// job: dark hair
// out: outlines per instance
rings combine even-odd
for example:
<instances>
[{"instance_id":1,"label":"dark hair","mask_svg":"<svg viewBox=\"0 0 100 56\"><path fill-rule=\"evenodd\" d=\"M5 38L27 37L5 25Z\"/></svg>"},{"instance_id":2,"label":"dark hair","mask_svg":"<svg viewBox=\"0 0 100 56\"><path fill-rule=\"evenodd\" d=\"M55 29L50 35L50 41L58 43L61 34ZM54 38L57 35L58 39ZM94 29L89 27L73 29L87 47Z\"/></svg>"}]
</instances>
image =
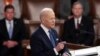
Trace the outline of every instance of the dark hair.
<instances>
[{"instance_id":1,"label":"dark hair","mask_svg":"<svg viewBox=\"0 0 100 56\"><path fill-rule=\"evenodd\" d=\"M14 6L12 5L6 5L4 9L4 12L8 11L6 10L9 9L14 9Z\"/></svg>"}]
</instances>

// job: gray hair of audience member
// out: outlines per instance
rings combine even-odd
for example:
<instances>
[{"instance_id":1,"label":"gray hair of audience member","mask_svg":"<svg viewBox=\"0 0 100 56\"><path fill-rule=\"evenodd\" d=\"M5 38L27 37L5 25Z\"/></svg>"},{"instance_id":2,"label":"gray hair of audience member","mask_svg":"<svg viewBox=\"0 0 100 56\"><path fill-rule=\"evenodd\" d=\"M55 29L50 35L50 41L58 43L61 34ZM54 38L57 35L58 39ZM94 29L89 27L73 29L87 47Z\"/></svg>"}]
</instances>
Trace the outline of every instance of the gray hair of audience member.
<instances>
[{"instance_id":1,"label":"gray hair of audience member","mask_svg":"<svg viewBox=\"0 0 100 56\"><path fill-rule=\"evenodd\" d=\"M54 14L55 16L55 14L52 8L45 8L41 10L40 15L40 19L41 19L47 15L52 14Z\"/></svg>"},{"instance_id":2,"label":"gray hair of audience member","mask_svg":"<svg viewBox=\"0 0 100 56\"><path fill-rule=\"evenodd\" d=\"M81 2L79 1L77 1L73 3L72 8L77 5L81 5L84 11L84 8Z\"/></svg>"}]
</instances>

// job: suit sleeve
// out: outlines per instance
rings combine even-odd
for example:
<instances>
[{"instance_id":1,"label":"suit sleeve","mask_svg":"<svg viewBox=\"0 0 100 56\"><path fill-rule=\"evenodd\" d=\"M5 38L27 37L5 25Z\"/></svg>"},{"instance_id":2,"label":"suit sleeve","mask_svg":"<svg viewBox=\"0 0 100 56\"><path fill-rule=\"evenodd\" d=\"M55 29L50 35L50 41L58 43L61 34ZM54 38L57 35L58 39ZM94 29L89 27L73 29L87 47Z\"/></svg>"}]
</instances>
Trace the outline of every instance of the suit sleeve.
<instances>
[{"instance_id":1,"label":"suit sleeve","mask_svg":"<svg viewBox=\"0 0 100 56\"><path fill-rule=\"evenodd\" d=\"M5 28L1 27L4 25L1 23L3 21L0 21L0 46L2 46L4 41L6 41L4 36L3 33L5 33L1 31Z\"/></svg>"},{"instance_id":2,"label":"suit sleeve","mask_svg":"<svg viewBox=\"0 0 100 56\"><path fill-rule=\"evenodd\" d=\"M0 39L0 46L2 46L4 41L5 40L2 40L1 36Z\"/></svg>"},{"instance_id":3,"label":"suit sleeve","mask_svg":"<svg viewBox=\"0 0 100 56\"><path fill-rule=\"evenodd\" d=\"M56 56L56 55L53 49L49 49L47 50L44 44L41 39L38 38L41 37L37 35L36 37L36 33L35 35L32 35L30 43L31 46L32 56Z\"/></svg>"},{"instance_id":4,"label":"suit sleeve","mask_svg":"<svg viewBox=\"0 0 100 56\"><path fill-rule=\"evenodd\" d=\"M62 41L65 41L70 42L70 37L69 39L70 36L69 25L70 27L69 22L70 21L65 21L64 25L63 26L63 32L61 37Z\"/></svg>"},{"instance_id":5,"label":"suit sleeve","mask_svg":"<svg viewBox=\"0 0 100 56\"><path fill-rule=\"evenodd\" d=\"M94 42L95 32L94 31L94 27L93 20L90 19L88 22L87 26L87 30L89 33L87 36L86 43L85 41L86 45L92 46Z\"/></svg>"},{"instance_id":6,"label":"suit sleeve","mask_svg":"<svg viewBox=\"0 0 100 56\"><path fill-rule=\"evenodd\" d=\"M61 54L61 55L66 52L70 55L72 54L69 52L69 50L65 44L64 50L63 48L59 53ZM62 41L61 39L55 41L59 42L58 43ZM55 35L56 35L58 34L57 33L54 29ZM59 36L57 36L57 37L58 37Z\"/></svg>"}]
</instances>

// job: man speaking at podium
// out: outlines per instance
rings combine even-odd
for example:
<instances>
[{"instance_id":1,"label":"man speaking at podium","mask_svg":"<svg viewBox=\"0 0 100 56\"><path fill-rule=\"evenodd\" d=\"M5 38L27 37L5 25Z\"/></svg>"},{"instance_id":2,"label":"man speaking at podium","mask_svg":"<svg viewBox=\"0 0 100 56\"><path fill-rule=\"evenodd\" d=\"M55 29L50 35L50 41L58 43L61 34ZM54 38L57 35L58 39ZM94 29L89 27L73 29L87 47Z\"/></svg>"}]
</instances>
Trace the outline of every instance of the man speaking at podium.
<instances>
[{"instance_id":1,"label":"man speaking at podium","mask_svg":"<svg viewBox=\"0 0 100 56\"><path fill-rule=\"evenodd\" d=\"M50 8L45 8L41 11L40 15L41 25L40 26L36 31L36 32L32 34L31 40L32 56L61 56L59 55L64 56L70 56L70 54L67 48L68 47L65 47L66 42L62 41L64 42L58 42L59 40L56 32L53 28L55 27L55 15L52 9Z\"/></svg>"},{"instance_id":2,"label":"man speaking at podium","mask_svg":"<svg viewBox=\"0 0 100 56\"><path fill-rule=\"evenodd\" d=\"M78 1L79 2L75 2L73 5L72 10L73 16L70 20L66 21L65 20L64 27L63 38L62 39L67 42L78 44L83 45L92 46L93 45L94 37L94 31L92 18L84 16L83 15L84 8L83 8L82 4Z\"/></svg>"}]
</instances>

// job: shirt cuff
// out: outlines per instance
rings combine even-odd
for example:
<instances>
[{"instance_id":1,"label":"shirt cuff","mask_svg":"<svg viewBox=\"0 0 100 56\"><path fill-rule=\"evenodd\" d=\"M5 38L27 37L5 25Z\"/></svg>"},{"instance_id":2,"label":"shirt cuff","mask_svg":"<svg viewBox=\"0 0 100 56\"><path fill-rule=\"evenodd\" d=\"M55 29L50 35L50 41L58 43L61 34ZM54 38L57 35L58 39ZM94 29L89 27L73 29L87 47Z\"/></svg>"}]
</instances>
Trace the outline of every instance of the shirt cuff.
<instances>
[{"instance_id":1,"label":"shirt cuff","mask_svg":"<svg viewBox=\"0 0 100 56\"><path fill-rule=\"evenodd\" d=\"M62 56L71 56L69 53L65 52L64 52Z\"/></svg>"},{"instance_id":2,"label":"shirt cuff","mask_svg":"<svg viewBox=\"0 0 100 56\"><path fill-rule=\"evenodd\" d=\"M53 49L56 55L59 55L58 51L54 48L55 49Z\"/></svg>"}]
</instances>

